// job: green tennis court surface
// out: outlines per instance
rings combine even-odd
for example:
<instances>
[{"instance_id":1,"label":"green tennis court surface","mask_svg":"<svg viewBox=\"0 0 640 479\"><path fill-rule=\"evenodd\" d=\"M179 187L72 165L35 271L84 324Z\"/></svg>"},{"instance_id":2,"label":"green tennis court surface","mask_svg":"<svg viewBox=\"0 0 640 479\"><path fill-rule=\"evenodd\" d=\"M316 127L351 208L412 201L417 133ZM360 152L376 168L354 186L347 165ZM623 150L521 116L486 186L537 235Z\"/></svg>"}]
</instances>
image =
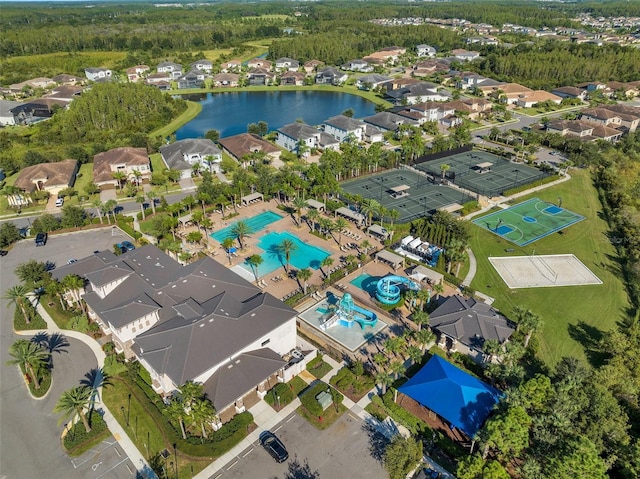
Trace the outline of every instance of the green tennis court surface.
<instances>
[{"instance_id":1,"label":"green tennis court surface","mask_svg":"<svg viewBox=\"0 0 640 479\"><path fill-rule=\"evenodd\" d=\"M563 208L559 205L548 203L537 198L534 198L508 208L474 220L473 223L520 246L527 245L553 233L561 230L586 218Z\"/></svg>"}]
</instances>

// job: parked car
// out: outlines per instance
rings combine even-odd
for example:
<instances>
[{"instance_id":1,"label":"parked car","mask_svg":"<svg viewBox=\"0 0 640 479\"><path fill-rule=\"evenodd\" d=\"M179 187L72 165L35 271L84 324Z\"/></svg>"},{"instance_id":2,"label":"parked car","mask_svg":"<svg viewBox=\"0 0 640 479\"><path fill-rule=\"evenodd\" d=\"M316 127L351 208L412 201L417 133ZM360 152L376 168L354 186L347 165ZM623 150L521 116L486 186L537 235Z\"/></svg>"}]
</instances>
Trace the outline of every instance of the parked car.
<instances>
[{"instance_id":1,"label":"parked car","mask_svg":"<svg viewBox=\"0 0 640 479\"><path fill-rule=\"evenodd\" d=\"M279 463L281 463L287 460L289 456L287 451L284 445L274 434L269 431L264 431L260 436L260 442L263 448Z\"/></svg>"},{"instance_id":2,"label":"parked car","mask_svg":"<svg viewBox=\"0 0 640 479\"><path fill-rule=\"evenodd\" d=\"M72 264L78 261L77 259L72 258L68 260L67 263L68 264Z\"/></svg>"},{"instance_id":3,"label":"parked car","mask_svg":"<svg viewBox=\"0 0 640 479\"><path fill-rule=\"evenodd\" d=\"M130 251L135 249L135 246L129 241L124 241L116 245L124 252Z\"/></svg>"},{"instance_id":4,"label":"parked car","mask_svg":"<svg viewBox=\"0 0 640 479\"><path fill-rule=\"evenodd\" d=\"M0 257L3 256L7 255L9 253L5 250L0 250Z\"/></svg>"},{"instance_id":5,"label":"parked car","mask_svg":"<svg viewBox=\"0 0 640 479\"><path fill-rule=\"evenodd\" d=\"M47 233L38 233L36 236L35 241L35 245L38 246L43 246L46 244L48 237Z\"/></svg>"},{"instance_id":6,"label":"parked car","mask_svg":"<svg viewBox=\"0 0 640 479\"><path fill-rule=\"evenodd\" d=\"M64 203L64 198L60 197L59 196L56 200L55 205L57 207L62 207Z\"/></svg>"}]
</instances>

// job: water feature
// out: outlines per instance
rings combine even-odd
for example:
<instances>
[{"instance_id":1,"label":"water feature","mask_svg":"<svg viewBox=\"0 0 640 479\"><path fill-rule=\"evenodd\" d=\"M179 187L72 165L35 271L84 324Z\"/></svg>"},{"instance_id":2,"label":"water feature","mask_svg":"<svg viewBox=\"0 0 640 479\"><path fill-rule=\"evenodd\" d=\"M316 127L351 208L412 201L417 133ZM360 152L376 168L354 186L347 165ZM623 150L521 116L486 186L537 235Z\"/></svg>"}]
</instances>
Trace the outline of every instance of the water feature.
<instances>
[{"instance_id":1,"label":"water feature","mask_svg":"<svg viewBox=\"0 0 640 479\"><path fill-rule=\"evenodd\" d=\"M255 216L239 220L246 223L251 233L256 233L263 229L270 224L280 220L283 217L271 211L266 211ZM226 239L232 236L231 231L237 222L234 223L209 235L221 244Z\"/></svg>"},{"instance_id":2,"label":"water feature","mask_svg":"<svg viewBox=\"0 0 640 479\"><path fill-rule=\"evenodd\" d=\"M177 140L202 137L209 130L214 129L220 132L222 138L246 132L248 123L267 122L270 130L275 130L300 118L310 125L319 125L329 118L339 114L348 109L353 109L357 118L375 114L375 105L361 97L345 93L328 91L282 91L260 92L243 91L239 92L210 93L195 95L184 95L186 99L202 103L202 111L197 117L180 128L176 133Z\"/></svg>"}]
</instances>

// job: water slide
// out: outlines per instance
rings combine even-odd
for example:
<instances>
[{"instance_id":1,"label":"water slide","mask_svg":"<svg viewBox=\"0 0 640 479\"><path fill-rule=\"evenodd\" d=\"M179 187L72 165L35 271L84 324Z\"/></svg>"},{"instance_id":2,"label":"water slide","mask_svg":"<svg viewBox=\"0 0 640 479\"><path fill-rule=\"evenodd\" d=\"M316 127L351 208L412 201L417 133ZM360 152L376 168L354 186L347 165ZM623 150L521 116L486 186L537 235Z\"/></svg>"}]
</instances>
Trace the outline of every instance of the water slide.
<instances>
[{"instance_id":1,"label":"water slide","mask_svg":"<svg viewBox=\"0 0 640 479\"><path fill-rule=\"evenodd\" d=\"M377 322L377 315L373 312L362 308L358 306L354 305L352 309L355 313L359 313L358 315L354 315L354 320L359 323L363 330L365 326L374 326Z\"/></svg>"},{"instance_id":2,"label":"water slide","mask_svg":"<svg viewBox=\"0 0 640 479\"><path fill-rule=\"evenodd\" d=\"M348 328L352 327L353 322L357 322L363 329L367 326L374 326L377 321L377 315L371 311L367 310L355 305L353 299L349 293L345 293L339 304L339 307L336 314L339 320L339 324Z\"/></svg>"},{"instance_id":3,"label":"water slide","mask_svg":"<svg viewBox=\"0 0 640 479\"><path fill-rule=\"evenodd\" d=\"M400 289L399 284L409 289L416 291L420 290L419 284L406 277L404 277L393 275L392 275L381 278L378 282L376 296L377 300L384 304L392 305L398 303L400 299Z\"/></svg>"}]
</instances>

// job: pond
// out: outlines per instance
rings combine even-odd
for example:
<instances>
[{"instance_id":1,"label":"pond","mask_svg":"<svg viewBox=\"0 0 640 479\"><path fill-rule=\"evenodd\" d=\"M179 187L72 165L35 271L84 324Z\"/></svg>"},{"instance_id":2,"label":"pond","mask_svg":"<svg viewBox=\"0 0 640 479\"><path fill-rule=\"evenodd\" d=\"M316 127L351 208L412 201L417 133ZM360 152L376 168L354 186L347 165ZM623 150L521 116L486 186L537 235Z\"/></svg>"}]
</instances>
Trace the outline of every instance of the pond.
<instances>
[{"instance_id":1,"label":"pond","mask_svg":"<svg viewBox=\"0 0 640 479\"><path fill-rule=\"evenodd\" d=\"M246 132L248 124L266 121L271 132L300 118L310 125L319 125L332 116L338 115L348 109L353 109L356 118L375 114L375 104L359 96L338 92L316 91L294 91L248 92L239 92L209 93L197 95L184 95L183 98L193 101L199 101L202 105L202 111L197 117L180 128L176 133L177 140L203 137L208 130L214 129L219 131L222 138Z\"/></svg>"}]
</instances>

